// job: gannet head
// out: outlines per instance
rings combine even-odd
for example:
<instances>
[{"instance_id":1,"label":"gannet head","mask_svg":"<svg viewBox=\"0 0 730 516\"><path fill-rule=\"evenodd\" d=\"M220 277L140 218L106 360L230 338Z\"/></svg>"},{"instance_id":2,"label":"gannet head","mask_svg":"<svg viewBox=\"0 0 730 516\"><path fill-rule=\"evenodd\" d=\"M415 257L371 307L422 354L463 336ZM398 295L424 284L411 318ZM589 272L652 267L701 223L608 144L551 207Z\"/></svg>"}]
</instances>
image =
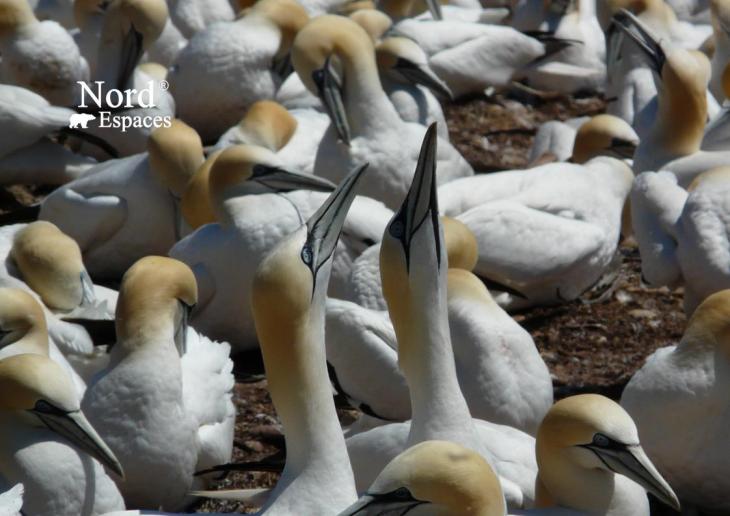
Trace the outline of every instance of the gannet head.
<instances>
[{"instance_id":1,"label":"gannet head","mask_svg":"<svg viewBox=\"0 0 730 516\"><path fill-rule=\"evenodd\" d=\"M188 226L194 230L203 225L218 221L210 201L209 183L210 171L213 164L225 149L220 149L209 155L202 165L198 169L190 180L182 196L180 203L180 210L183 217Z\"/></svg>"},{"instance_id":2,"label":"gannet head","mask_svg":"<svg viewBox=\"0 0 730 516\"><path fill-rule=\"evenodd\" d=\"M197 302L197 285L195 277L190 268L182 262L171 258L155 256L148 256L137 261L123 276L115 315L116 330L119 340L117 345L130 352L150 342L159 341L159 338L149 339L167 333L173 339L180 355L185 353L186 332L189 313Z\"/></svg>"},{"instance_id":3,"label":"gannet head","mask_svg":"<svg viewBox=\"0 0 730 516\"><path fill-rule=\"evenodd\" d=\"M458 220L447 216L442 216L441 221L443 228L444 238L448 260L448 264L449 268L457 268L472 271L477 264L478 256L478 243L474 234L465 224Z\"/></svg>"},{"instance_id":4,"label":"gannet head","mask_svg":"<svg viewBox=\"0 0 730 516\"><path fill-rule=\"evenodd\" d=\"M699 345L721 350L726 353L730 352L730 290L722 290L707 297L694 311L689 321L681 341L683 345Z\"/></svg>"},{"instance_id":5,"label":"gannet head","mask_svg":"<svg viewBox=\"0 0 730 516\"><path fill-rule=\"evenodd\" d=\"M96 299L93 284L83 264L81 251L76 241L65 234L52 223L45 221L37 221L28 225L16 233L10 255L25 281L41 298L48 308L66 311L72 310L79 306L93 303Z\"/></svg>"},{"instance_id":6,"label":"gannet head","mask_svg":"<svg viewBox=\"0 0 730 516\"><path fill-rule=\"evenodd\" d=\"M307 377L292 348L307 342L324 342L324 304L334 251L349 208L355 196L355 188L367 165L363 165L349 174L331 194L323 204L302 227L279 242L260 263L254 277L251 301L257 335L259 339L266 364L286 360L290 366L271 370L267 367L267 374L279 375L292 368ZM290 380L276 376L274 387Z\"/></svg>"},{"instance_id":7,"label":"gannet head","mask_svg":"<svg viewBox=\"0 0 730 516\"><path fill-rule=\"evenodd\" d=\"M20 289L10 288L0 288L0 349L21 341L29 347L24 351L48 355L48 336L45 315L39 303L28 293Z\"/></svg>"},{"instance_id":8,"label":"gannet head","mask_svg":"<svg viewBox=\"0 0 730 516\"><path fill-rule=\"evenodd\" d=\"M10 36L19 28L36 22L36 17L27 0L0 0L0 38L4 38Z\"/></svg>"},{"instance_id":9,"label":"gannet head","mask_svg":"<svg viewBox=\"0 0 730 516\"><path fill-rule=\"evenodd\" d=\"M285 107L278 103L270 100L263 100L252 104L244 117L239 123L239 127L249 141L244 142L267 148L273 152L277 152L287 144L295 132L298 124L297 120L293 117Z\"/></svg>"},{"instance_id":10,"label":"gannet head","mask_svg":"<svg viewBox=\"0 0 730 516\"><path fill-rule=\"evenodd\" d=\"M380 39L391 27L393 23L391 18L386 14L373 8L357 9L348 16L359 25L367 32L375 45Z\"/></svg>"},{"instance_id":11,"label":"gannet head","mask_svg":"<svg viewBox=\"0 0 730 516\"><path fill-rule=\"evenodd\" d=\"M395 36L383 39L376 47L376 59L380 72L391 73L406 81L425 86L435 94L446 99L453 99L453 94L446 84L430 68L427 55L416 42L408 38Z\"/></svg>"},{"instance_id":12,"label":"gannet head","mask_svg":"<svg viewBox=\"0 0 730 516\"><path fill-rule=\"evenodd\" d=\"M588 489L583 489L581 477L589 478L592 472L616 473L627 477L640 485L665 503L679 510L680 504L672 489L658 472L641 447L636 426L627 412L617 403L603 396L590 394L569 397L557 402L549 411L538 429L536 450L540 481L554 501L559 505L580 510L591 510L576 502L576 496L588 499L588 503L604 503L612 496L612 492L589 492L592 484L587 483Z\"/></svg>"},{"instance_id":13,"label":"gannet head","mask_svg":"<svg viewBox=\"0 0 730 516\"><path fill-rule=\"evenodd\" d=\"M45 427L61 436L96 459L123 478L123 469L113 453L97 433L82 413L76 391L71 380L65 371L48 357L34 354L22 354L8 357L0 361L0 411L17 415L30 426Z\"/></svg>"},{"instance_id":14,"label":"gannet head","mask_svg":"<svg viewBox=\"0 0 730 516\"><path fill-rule=\"evenodd\" d=\"M373 49L373 44L367 33L355 22L342 16L324 15L313 19L301 30L294 41L291 55L293 67L309 91L320 98L340 138L344 143L349 144L350 138L350 129L343 101L345 75L357 65L357 69L378 81Z\"/></svg>"},{"instance_id":15,"label":"gannet head","mask_svg":"<svg viewBox=\"0 0 730 516\"><path fill-rule=\"evenodd\" d=\"M280 167L276 155L267 149L258 146L241 144L228 147L216 158L211 167L209 175L209 200L220 221L226 218L222 206L228 198L251 194L283 192L302 189L331 192L334 188L333 184L322 178L287 171Z\"/></svg>"},{"instance_id":16,"label":"gannet head","mask_svg":"<svg viewBox=\"0 0 730 516\"><path fill-rule=\"evenodd\" d=\"M279 47L274 59L277 60L284 58L290 51L293 42L297 34L309 21L309 17L306 10L295 0L260 0L252 6L252 12L263 16L273 23L279 28L281 35L281 39Z\"/></svg>"},{"instance_id":17,"label":"gannet head","mask_svg":"<svg viewBox=\"0 0 730 516\"><path fill-rule=\"evenodd\" d=\"M381 244L380 265L382 288L399 342L399 356L404 356L411 341L418 340L414 332L427 331L424 324L415 324L414 320L423 320L425 314L420 313L423 306L442 307L437 313L446 314L446 273L448 266L443 232L438 213L436 171L436 125L432 124L426 131L412 183L403 203L386 228ZM433 330L439 329L448 333L448 328L433 321ZM447 339L449 335L441 335Z\"/></svg>"},{"instance_id":18,"label":"gannet head","mask_svg":"<svg viewBox=\"0 0 730 516\"><path fill-rule=\"evenodd\" d=\"M572 159L575 163L582 164L599 155L605 155L625 159L631 159L639 142L639 137L630 125L620 118L607 114L601 114L593 117L578 129L574 144Z\"/></svg>"},{"instance_id":19,"label":"gannet head","mask_svg":"<svg viewBox=\"0 0 730 516\"><path fill-rule=\"evenodd\" d=\"M169 127L160 127L152 132L147 141L148 158L150 163L150 168L159 181L163 185L177 198L181 197L190 179L204 160L203 147L200 137L196 131L179 119L173 119Z\"/></svg>"},{"instance_id":20,"label":"gannet head","mask_svg":"<svg viewBox=\"0 0 730 516\"><path fill-rule=\"evenodd\" d=\"M426 514L476 516L503 516L507 510L498 477L484 458L472 450L449 441L424 441L409 448L397 456L384 468L364 495L354 504L343 512L340 516L362 516L386 514Z\"/></svg>"}]
</instances>

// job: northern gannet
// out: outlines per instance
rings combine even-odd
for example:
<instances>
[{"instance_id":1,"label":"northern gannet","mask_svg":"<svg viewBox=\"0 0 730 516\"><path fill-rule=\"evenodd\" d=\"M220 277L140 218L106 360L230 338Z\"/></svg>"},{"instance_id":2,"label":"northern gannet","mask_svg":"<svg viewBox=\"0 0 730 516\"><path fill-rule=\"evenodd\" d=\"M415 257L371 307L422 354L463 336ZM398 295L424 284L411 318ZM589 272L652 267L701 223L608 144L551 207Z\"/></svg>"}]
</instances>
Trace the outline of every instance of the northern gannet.
<instances>
[{"instance_id":1,"label":"northern gannet","mask_svg":"<svg viewBox=\"0 0 730 516\"><path fill-rule=\"evenodd\" d=\"M206 143L212 143L227 129L239 121L249 105L258 100L273 98L283 78L283 70L292 41L299 30L309 19L303 7L294 0L263 0L253 6L244 17L230 22L223 22L210 26L193 36L186 47L180 52L169 74L169 80L177 105L177 115L196 129Z\"/></svg>"},{"instance_id":2,"label":"northern gannet","mask_svg":"<svg viewBox=\"0 0 730 516\"><path fill-rule=\"evenodd\" d=\"M38 21L27 0L4 0L0 9L0 50L3 56L0 66L0 75L5 83L27 88L41 95L53 104L61 106L72 106L77 96L78 88L77 81L87 80L89 72L87 63L81 56L78 48L71 36L64 27L52 20Z\"/></svg>"},{"instance_id":3,"label":"northern gannet","mask_svg":"<svg viewBox=\"0 0 730 516\"><path fill-rule=\"evenodd\" d=\"M249 296L256 265L282 238L298 228L321 204L333 188L332 184L322 178L298 174L282 169L275 154L262 147L239 145L226 148L212 163L208 185L210 204L217 223L203 226L176 244L169 252L170 256L185 262L194 270L201 291L199 303L192 315L192 323L209 337L228 341L238 350L255 348L257 344ZM378 241L392 212L376 201L359 195L355 200L347 218L334 260L330 292L337 296L347 285L352 261L367 247Z\"/></svg>"},{"instance_id":4,"label":"northern gannet","mask_svg":"<svg viewBox=\"0 0 730 516\"><path fill-rule=\"evenodd\" d=\"M495 469L503 482L508 502L513 507L530 506L533 500L536 469L534 454L534 438L514 428L472 419L458 381L449 331L447 299L447 258L442 228L438 216L436 176L436 128L431 125L426 135L412 185L402 205L386 229L381 246L381 274L384 293L397 338L399 363L409 387L412 415L411 421L380 426L347 438L348 450L359 490L365 489L388 462L405 449L422 441L436 439L450 440L478 451Z\"/></svg>"},{"instance_id":5,"label":"northern gannet","mask_svg":"<svg viewBox=\"0 0 730 516\"><path fill-rule=\"evenodd\" d=\"M421 125L403 122L381 87L372 42L365 30L352 20L337 16L322 16L308 23L298 34L292 47L292 60L295 69L309 90L321 97L332 122L319 145L314 173L338 182L343 172L358 162L369 161L371 171L363 181L362 193L384 203L389 207L396 207L407 190L412 175L424 129ZM440 182L444 183L456 178L473 175L471 167L452 145L442 141L439 147ZM337 71L335 62L341 64L341 71Z\"/></svg>"},{"instance_id":6,"label":"northern gannet","mask_svg":"<svg viewBox=\"0 0 730 516\"><path fill-rule=\"evenodd\" d=\"M0 361L0 418L3 422L0 426L0 466L3 480L0 490L6 490L21 481L25 487L24 508L25 513L41 516L89 516L124 509L124 502L114 482L102 468L102 464L115 474L113 478L123 479L122 467L114 454L93 428L79 404L79 398L71 381L61 367L43 355L23 354L8 357Z\"/></svg>"},{"instance_id":7,"label":"northern gannet","mask_svg":"<svg viewBox=\"0 0 730 516\"><path fill-rule=\"evenodd\" d=\"M195 335L193 344L187 327L188 315L197 300L197 288L194 275L185 264L169 258L150 256L136 262L123 277L116 314L117 341L110 351L109 363L88 386L82 405L95 427L115 452L126 472L126 479L118 484L129 506L148 508L181 509L190 501L188 493L194 485L193 472L230 460L235 412L231 399L233 384L229 345L210 341Z\"/></svg>"},{"instance_id":8,"label":"northern gannet","mask_svg":"<svg viewBox=\"0 0 730 516\"><path fill-rule=\"evenodd\" d=\"M203 147L197 132L178 120L173 120L169 128L163 127L154 131L147 141L148 153L106 162L94 169L94 173L63 186L52 193L42 203L39 218L52 222L79 244L88 270L92 277L117 279L138 259L149 254L166 254L169 248L182 236L178 200L189 180L203 161Z\"/></svg>"},{"instance_id":9,"label":"northern gannet","mask_svg":"<svg viewBox=\"0 0 730 516\"><path fill-rule=\"evenodd\" d=\"M725 444L726 391L725 386L730 373L727 351L730 314L730 290L713 293L701 303L692 316L681 340L678 344L660 348L648 357L641 369L634 374L622 394L621 404L633 417L639 430L642 443L661 473L671 483L684 506L699 511L718 514L730 510L725 483L728 460L728 450Z\"/></svg>"}]
</instances>

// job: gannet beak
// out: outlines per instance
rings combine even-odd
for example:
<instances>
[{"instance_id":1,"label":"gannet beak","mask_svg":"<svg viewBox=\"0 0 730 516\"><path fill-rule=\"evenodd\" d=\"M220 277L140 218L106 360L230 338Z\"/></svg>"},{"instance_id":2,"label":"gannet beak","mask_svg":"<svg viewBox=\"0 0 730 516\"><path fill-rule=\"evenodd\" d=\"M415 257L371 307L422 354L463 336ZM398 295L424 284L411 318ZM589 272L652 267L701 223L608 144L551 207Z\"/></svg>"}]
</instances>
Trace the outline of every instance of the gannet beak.
<instances>
[{"instance_id":1,"label":"gannet beak","mask_svg":"<svg viewBox=\"0 0 730 516\"><path fill-rule=\"evenodd\" d=\"M399 58L396 63L393 69L400 73L403 77L412 82L424 86L430 90L435 94L449 100L453 100L453 94L447 85L428 67L419 65L405 58Z\"/></svg>"},{"instance_id":2,"label":"gannet beak","mask_svg":"<svg viewBox=\"0 0 730 516\"><path fill-rule=\"evenodd\" d=\"M317 87L319 96L331 120L334 125L339 137L345 144L349 145L350 141L350 132L346 113L342 99L342 83L331 63L331 56L325 60L323 68L316 70L312 73L312 79Z\"/></svg>"},{"instance_id":3,"label":"gannet beak","mask_svg":"<svg viewBox=\"0 0 730 516\"><path fill-rule=\"evenodd\" d=\"M652 67L657 74L661 76L662 69L666 60L666 56L664 51L654 35L650 31L637 17L627 10L622 8L619 12L614 15L612 20L618 27L623 32L634 41L649 59Z\"/></svg>"},{"instance_id":4,"label":"gannet beak","mask_svg":"<svg viewBox=\"0 0 730 516\"><path fill-rule=\"evenodd\" d=\"M618 138L613 138L610 145L606 151L612 155L622 159L632 159L637 148L637 143L635 142Z\"/></svg>"},{"instance_id":5,"label":"gannet beak","mask_svg":"<svg viewBox=\"0 0 730 516\"><path fill-rule=\"evenodd\" d=\"M31 411L50 429L63 437L102 463L122 478L124 478L123 468L113 453L97 433L80 410L69 412L64 411L44 401L39 401Z\"/></svg>"},{"instance_id":6,"label":"gannet beak","mask_svg":"<svg viewBox=\"0 0 730 516\"><path fill-rule=\"evenodd\" d=\"M433 123L427 130L422 144L416 169L409 192L400 208L386 229L393 238L400 240L404 249L407 265L409 265L411 241L414 235L419 229L426 218L431 216L434 233L434 242L439 262L442 254L439 226L436 177L436 158L437 142L436 123Z\"/></svg>"},{"instance_id":7,"label":"gannet beak","mask_svg":"<svg viewBox=\"0 0 730 516\"><path fill-rule=\"evenodd\" d=\"M120 63L117 88L122 91L127 88L129 83L132 78L134 70L142 55L143 51L143 34L136 30L133 24L125 36L122 47L122 57Z\"/></svg>"},{"instance_id":8,"label":"gannet beak","mask_svg":"<svg viewBox=\"0 0 730 516\"><path fill-rule=\"evenodd\" d=\"M307 222L307 239L300 256L304 262L311 270L316 283L317 271L333 254L349 208L355 196L355 186L368 166L368 164L363 164L346 176L324 203Z\"/></svg>"},{"instance_id":9,"label":"gannet beak","mask_svg":"<svg viewBox=\"0 0 730 516\"><path fill-rule=\"evenodd\" d=\"M672 489L657 470L645 453L641 446L637 445L619 445L608 448L589 445L585 446L593 451L607 467L616 473L623 475L637 483L664 503L679 511L680 507L680 502Z\"/></svg>"},{"instance_id":10,"label":"gannet beak","mask_svg":"<svg viewBox=\"0 0 730 516\"><path fill-rule=\"evenodd\" d=\"M440 4L439 0L425 0L428 9L432 16L433 20L442 20L443 18Z\"/></svg>"},{"instance_id":11,"label":"gannet beak","mask_svg":"<svg viewBox=\"0 0 730 516\"><path fill-rule=\"evenodd\" d=\"M259 164L253 166L253 173L250 179L259 183L277 192L284 192L302 189L323 192L333 192L337 185L323 178L317 176L294 173L275 167Z\"/></svg>"},{"instance_id":12,"label":"gannet beak","mask_svg":"<svg viewBox=\"0 0 730 516\"><path fill-rule=\"evenodd\" d=\"M82 295L81 306L88 306L94 304L96 301L96 297L91 278L86 270L82 270L80 274L80 279L82 287Z\"/></svg>"},{"instance_id":13,"label":"gannet beak","mask_svg":"<svg viewBox=\"0 0 730 516\"><path fill-rule=\"evenodd\" d=\"M186 353L186 338L188 326L189 316L193 308L180 301L179 302L181 313L181 317L175 329L174 339L175 345L181 357Z\"/></svg>"},{"instance_id":14,"label":"gannet beak","mask_svg":"<svg viewBox=\"0 0 730 516\"><path fill-rule=\"evenodd\" d=\"M361 497L352 505L339 514L339 516L377 516L385 514L405 514L409 512L418 505L422 505L427 502L420 501L414 498L408 490L404 488L400 488L392 492L383 494L366 494Z\"/></svg>"}]
</instances>

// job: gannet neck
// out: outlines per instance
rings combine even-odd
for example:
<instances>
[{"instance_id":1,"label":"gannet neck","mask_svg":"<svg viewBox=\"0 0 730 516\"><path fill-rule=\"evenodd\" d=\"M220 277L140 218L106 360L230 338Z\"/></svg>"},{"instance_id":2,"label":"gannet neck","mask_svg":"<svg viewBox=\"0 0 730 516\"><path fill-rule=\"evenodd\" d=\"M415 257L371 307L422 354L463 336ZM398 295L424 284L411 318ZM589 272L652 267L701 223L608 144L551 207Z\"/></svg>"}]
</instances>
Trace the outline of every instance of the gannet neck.
<instances>
[{"instance_id":1,"label":"gannet neck","mask_svg":"<svg viewBox=\"0 0 730 516\"><path fill-rule=\"evenodd\" d=\"M209 156L203 164L198 169L190 180L182 196L180 203L180 210L185 221L193 230L203 225L216 222L216 216L210 199L209 184L210 171L213 164L224 150L218 150Z\"/></svg>"},{"instance_id":2,"label":"gannet neck","mask_svg":"<svg viewBox=\"0 0 730 516\"><path fill-rule=\"evenodd\" d=\"M162 127L153 131L147 141L148 158L152 172L159 182L178 198L182 196L189 182L203 162L204 158L202 141L196 131L179 119L173 119L169 127Z\"/></svg>"},{"instance_id":3,"label":"gannet neck","mask_svg":"<svg viewBox=\"0 0 730 516\"><path fill-rule=\"evenodd\" d=\"M45 315L41 306L30 294L20 289L8 288L0 288L0 328L2 335L0 342L0 357L23 353L33 353L48 356L49 348L47 326Z\"/></svg>"},{"instance_id":4,"label":"gannet neck","mask_svg":"<svg viewBox=\"0 0 730 516\"><path fill-rule=\"evenodd\" d=\"M469 271L463 269L451 268L448 272L448 304L464 302L473 303L478 303L488 309L502 312L500 307L492 297L484 284L479 278Z\"/></svg>"},{"instance_id":5,"label":"gannet neck","mask_svg":"<svg viewBox=\"0 0 730 516\"><path fill-rule=\"evenodd\" d=\"M38 22L29 3L25 0L5 0L0 7L0 39L4 39L13 35L20 29L31 26Z\"/></svg>"},{"instance_id":6,"label":"gannet neck","mask_svg":"<svg viewBox=\"0 0 730 516\"><path fill-rule=\"evenodd\" d=\"M442 216L441 221L443 228L448 260L448 264L449 268L457 268L472 271L476 265L478 260L478 244L475 235L465 224L458 220L446 216Z\"/></svg>"}]
</instances>

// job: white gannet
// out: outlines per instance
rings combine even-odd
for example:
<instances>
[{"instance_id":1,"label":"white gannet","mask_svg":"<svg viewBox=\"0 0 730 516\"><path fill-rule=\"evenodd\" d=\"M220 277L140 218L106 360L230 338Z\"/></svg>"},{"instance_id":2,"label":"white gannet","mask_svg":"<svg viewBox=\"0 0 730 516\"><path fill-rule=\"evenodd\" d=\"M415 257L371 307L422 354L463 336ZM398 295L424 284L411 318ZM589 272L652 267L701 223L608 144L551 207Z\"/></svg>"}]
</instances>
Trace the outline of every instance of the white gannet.
<instances>
[{"instance_id":1,"label":"white gannet","mask_svg":"<svg viewBox=\"0 0 730 516\"><path fill-rule=\"evenodd\" d=\"M433 440L417 444L398 455L387 465L357 502L343 512L340 516L372 516L389 513L412 514L439 514L445 516L504 516L506 512L504 497L497 476L484 458L475 451L452 442Z\"/></svg>"},{"instance_id":2,"label":"white gannet","mask_svg":"<svg viewBox=\"0 0 730 516\"><path fill-rule=\"evenodd\" d=\"M308 23L297 35L292 48L292 60L295 69L309 90L320 96L332 121L319 146L315 166L315 173L337 182L341 178L342 172L359 162L369 162L371 171L363 181L362 193L384 203L391 208L396 207L407 190L418 155L418 150L424 129L421 125L403 122L381 87L371 40L365 30L352 20L337 16L322 16ZM439 149L440 183L473 174L471 167L452 145L442 140ZM341 75L335 68L335 60L342 65Z\"/></svg>"},{"instance_id":3,"label":"white gannet","mask_svg":"<svg viewBox=\"0 0 730 516\"><path fill-rule=\"evenodd\" d=\"M517 514L563 514L558 507L576 511L580 514L598 514L608 516L649 516L649 504L647 491L672 508L679 511L679 502L674 492L656 469L642 448L636 426L628 413L615 402L603 396L591 394L569 397L557 402L550 410L541 424L537 436L536 451L539 470L536 485L536 507L541 509ZM549 512L553 506L557 512Z\"/></svg>"},{"instance_id":4,"label":"white gannet","mask_svg":"<svg viewBox=\"0 0 730 516\"><path fill-rule=\"evenodd\" d=\"M281 168L276 155L264 148L247 145L237 145L223 150L212 163L207 188L203 185L203 193L208 189L210 208L217 222L200 227L170 249L169 255L186 263L194 270L200 289L200 299L191 319L192 325L210 337L229 341L237 351L254 348L257 344L250 307L249 294L257 264L282 238L298 228L323 202L333 185L322 178L292 173ZM348 214L334 259L330 293L339 297L347 285L352 261L365 249L380 239L384 228L393 213L380 203L365 197L357 196ZM188 194L184 200L193 202L203 196ZM187 214L196 211L196 207L188 208L184 202L182 211Z\"/></svg>"},{"instance_id":5,"label":"white gannet","mask_svg":"<svg viewBox=\"0 0 730 516\"><path fill-rule=\"evenodd\" d=\"M173 120L170 127L163 127L154 131L147 141L148 153L100 164L93 173L57 189L41 203L40 218L52 222L79 244L88 270L92 277L119 278L128 267L141 257L151 254L165 254L181 235L181 223L178 202L189 180L203 161L203 148L197 133L179 120Z\"/></svg>"},{"instance_id":6,"label":"white gannet","mask_svg":"<svg viewBox=\"0 0 730 516\"><path fill-rule=\"evenodd\" d=\"M398 341L398 360L409 387L412 415L411 421L380 426L347 438L348 449L359 492L364 490L391 459L408 447L426 440L439 439L451 440L478 451L495 469L503 482L508 503L514 507L530 506L533 499L536 470L533 437L513 428L472 419L458 381L449 331L447 300L447 267L443 233L438 215L436 179L436 129L432 125L427 131L412 185L401 207L386 229L381 246L381 270L383 290Z\"/></svg>"},{"instance_id":7,"label":"white gannet","mask_svg":"<svg viewBox=\"0 0 730 516\"><path fill-rule=\"evenodd\" d=\"M587 116L568 119L564 121L556 120L550 120L541 124L536 131L530 150L528 157L528 167L537 164L543 164L543 160L558 161L568 161L572 155L574 142L578 128L591 118Z\"/></svg>"},{"instance_id":8,"label":"white gannet","mask_svg":"<svg viewBox=\"0 0 730 516\"><path fill-rule=\"evenodd\" d=\"M150 256L136 262L123 276L116 316L117 342L111 349L109 364L89 384L82 405L94 425L116 454L125 470L126 479L118 485L128 504L134 507L180 509L189 502L188 492L193 486L193 472L230 460L235 412L231 400L233 382L228 345L209 341L200 336L192 343L187 327L188 314L197 301L197 288L194 275L188 267L174 259Z\"/></svg>"},{"instance_id":9,"label":"white gannet","mask_svg":"<svg viewBox=\"0 0 730 516\"><path fill-rule=\"evenodd\" d=\"M710 76L710 63L705 55L697 51L687 51L679 48L665 49L653 37L638 19L623 10L621 19L623 29L649 57L662 87L657 92L655 119L652 126L644 136L640 132L641 141L634 156L633 169L638 174L645 171L666 170L676 174L681 185L686 186L701 172L726 163L730 155L728 150L708 151L700 150L708 114L707 101L707 86Z\"/></svg>"},{"instance_id":10,"label":"white gannet","mask_svg":"<svg viewBox=\"0 0 730 516\"><path fill-rule=\"evenodd\" d=\"M96 163L95 159L74 153L69 149L48 139L64 132L74 111L68 108L53 106L42 96L22 87L4 84L0 88L0 130L5 136L0 144L0 181L4 184L62 184L80 176ZM77 135L83 135L83 131L77 131Z\"/></svg>"},{"instance_id":11,"label":"white gannet","mask_svg":"<svg viewBox=\"0 0 730 516\"><path fill-rule=\"evenodd\" d=\"M730 192L730 167L719 167L699 175L686 190L678 185L674 177L666 172L641 174L636 180L631 196L633 223L642 260L642 276L652 287L667 286L671 287L684 286L684 305L686 313L690 314L701 301L714 292L730 287L730 256L728 252L728 212L730 208L727 197Z\"/></svg>"},{"instance_id":12,"label":"white gannet","mask_svg":"<svg viewBox=\"0 0 730 516\"><path fill-rule=\"evenodd\" d=\"M575 299L597 282L614 258L621 228L623 206L634 179L630 169L621 159L599 156L582 165L570 163L553 163L530 169L501 172L458 180L439 188L442 212L465 223L476 236L479 243L479 258L474 273L490 282L497 302L509 309Z\"/></svg>"},{"instance_id":13,"label":"white gannet","mask_svg":"<svg viewBox=\"0 0 730 516\"><path fill-rule=\"evenodd\" d=\"M62 369L47 357L34 354L24 354L8 357L0 361L0 443L0 466L3 480L0 490L6 490L21 481L25 487L24 513L42 516L91 516L124 509L124 502L114 482L103 470L101 463L121 479L122 467L110 449L93 428L80 408L78 396L69 378Z\"/></svg>"},{"instance_id":14,"label":"white gannet","mask_svg":"<svg viewBox=\"0 0 730 516\"><path fill-rule=\"evenodd\" d=\"M633 417L639 430L644 447L661 473L673 486L685 509L692 508L703 513L719 514L730 510L725 483L729 454L724 439L727 398L725 385L730 375L730 363L728 359L728 322L730 318L730 290L713 293L699 305L692 316L681 340L678 344L660 348L648 357L641 369L635 373L623 392L621 404Z\"/></svg>"},{"instance_id":15,"label":"white gannet","mask_svg":"<svg viewBox=\"0 0 730 516\"><path fill-rule=\"evenodd\" d=\"M38 21L26 0L4 0L0 8L0 50L2 54L2 60L0 64L0 75L2 82L27 88L43 96L51 103L62 106L69 106L73 105L78 89L77 81L87 80L89 71L86 61L81 57L78 47L71 36L64 27L52 20Z\"/></svg>"},{"instance_id":16,"label":"white gannet","mask_svg":"<svg viewBox=\"0 0 730 516\"><path fill-rule=\"evenodd\" d=\"M169 82L177 104L177 115L196 129L206 143L213 142L227 129L239 121L249 105L258 100L273 98L281 82L284 69L291 44L297 32L306 22L308 18L304 9L295 0L261 0L243 17L231 22L221 22L210 26L193 36L186 47L180 52L169 74Z\"/></svg>"}]
</instances>

